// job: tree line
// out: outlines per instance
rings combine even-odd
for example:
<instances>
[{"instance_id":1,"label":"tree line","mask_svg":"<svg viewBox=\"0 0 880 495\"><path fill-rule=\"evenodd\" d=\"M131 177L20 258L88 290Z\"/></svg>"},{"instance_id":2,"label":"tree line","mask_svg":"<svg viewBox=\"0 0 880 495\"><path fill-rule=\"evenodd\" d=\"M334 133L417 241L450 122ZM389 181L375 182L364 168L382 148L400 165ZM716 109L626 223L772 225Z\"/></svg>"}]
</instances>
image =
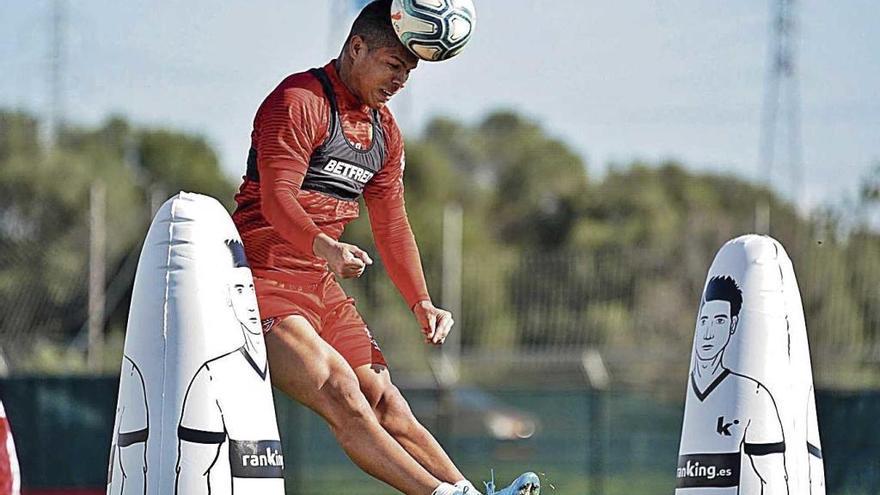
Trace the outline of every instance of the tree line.
<instances>
[{"instance_id":1,"label":"tree line","mask_svg":"<svg viewBox=\"0 0 880 495\"><path fill-rule=\"evenodd\" d=\"M624 356L646 346L675 353L690 348L697 302L711 257L726 240L754 230L756 205L766 204L772 212L770 233L787 248L799 278L815 362L828 365L827 382L832 385L877 386L880 358L880 234L867 220L880 202L880 165L864 179L859 194L843 204L806 213L771 190L731 174L696 172L677 162L650 163L633 162L598 175L568 145L522 115L498 110L472 125L435 117L420 135L407 138L405 183L408 212L421 249L433 295L439 294L443 251L442 211L452 203L463 211L462 315L458 318L464 352L532 350L593 346ZM29 370L43 371L79 365L61 349L81 348L86 297L89 189L95 179L107 185L108 334L122 336L134 263L154 205L181 189L213 195L230 208L238 179L225 176L214 150L203 137L170 130L141 128L115 116L97 127L65 126L51 149L40 140L38 119L23 112L0 111L0 301L3 306L0 345L7 360ZM368 319L392 327L410 325L386 278L368 276L365 285L350 285ZM345 237L374 253L366 217L350 225ZM619 376L623 383L648 373L662 374L669 367L659 358L653 368ZM108 352L108 371L118 367L118 356Z\"/></svg>"}]
</instances>

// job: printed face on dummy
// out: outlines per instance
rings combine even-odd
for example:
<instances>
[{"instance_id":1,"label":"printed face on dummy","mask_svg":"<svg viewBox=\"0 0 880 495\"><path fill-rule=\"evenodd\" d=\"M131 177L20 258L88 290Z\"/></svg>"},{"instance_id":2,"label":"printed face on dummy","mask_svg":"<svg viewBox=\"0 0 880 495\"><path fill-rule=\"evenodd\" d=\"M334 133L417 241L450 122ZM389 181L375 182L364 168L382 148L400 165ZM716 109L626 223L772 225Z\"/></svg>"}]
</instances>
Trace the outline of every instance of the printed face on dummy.
<instances>
[{"instance_id":1,"label":"printed face on dummy","mask_svg":"<svg viewBox=\"0 0 880 495\"><path fill-rule=\"evenodd\" d=\"M389 101L391 97L402 89L407 81L410 73L418 65L418 58L407 50L401 43L396 43L392 46L372 48L359 36L355 36L349 41L348 52L352 59L351 74L346 83L351 91L365 104L373 109L380 109Z\"/></svg>"},{"instance_id":2,"label":"printed face on dummy","mask_svg":"<svg viewBox=\"0 0 880 495\"><path fill-rule=\"evenodd\" d=\"M253 335L260 335L262 331L260 322L258 309L253 282L250 270L245 267L241 267L232 269L232 280L229 287L229 292L230 302L237 319L246 330Z\"/></svg>"},{"instance_id":3,"label":"printed face on dummy","mask_svg":"<svg viewBox=\"0 0 880 495\"><path fill-rule=\"evenodd\" d=\"M702 306L697 320L695 342L697 357L701 360L712 360L725 349L735 329L737 317L730 315L730 302L722 300L706 301Z\"/></svg>"}]
</instances>

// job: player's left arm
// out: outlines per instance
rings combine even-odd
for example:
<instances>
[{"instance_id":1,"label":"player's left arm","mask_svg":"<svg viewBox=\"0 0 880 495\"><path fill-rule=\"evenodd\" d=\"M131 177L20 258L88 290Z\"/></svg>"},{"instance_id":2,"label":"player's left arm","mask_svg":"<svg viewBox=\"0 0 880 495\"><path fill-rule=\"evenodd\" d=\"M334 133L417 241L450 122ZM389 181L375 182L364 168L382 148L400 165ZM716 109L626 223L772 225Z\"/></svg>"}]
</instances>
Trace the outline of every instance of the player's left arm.
<instances>
[{"instance_id":1,"label":"player's left arm","mask_svg":"<svg viewBox=\"0 0 880 495\"><path fill-rule=\"evenodd\" d=\"M385 126L387 154L382 168L364 189L364 196L376 245L390 278L398 289L418 321L427 342L442 344L454 324L451 313L434 306L428 292L418 248L410 225L405 207L403 179L404 163L403 141L398 128L393 122Z\"/></svg>"},{"instance_id":2,"label":"player's left arm","mask_svg":"<svg viewBox=\"0 0 880 495\"><path fill-rule=\"evenodd\" d=\"M750 459L753 467L763 483L763 495L789 494L783 453L774 453L763 455L750 455Z\"/></svg>"},{"instance_id":3,"label":"player's left arm","mask_svg":"<svg viewBox=\"0 0 880 495\"><path fill-rule=\"evenodd\" d=\"M758 383L755 390L754 412L745 431L743 450L747 454L756 473L761 479L763 486L763 495L788 494L788 479L784 454L786 446L780 417L774 401L768 390Z\"/></svg>"},{"instance_id":4,"label":"player's left arm","mask_svg":"<svg viewBox=\"0 0 880 495\"><path fill-rule=\"evenodd\" d=\"M210 483L210 473L218 459L221 446L227 438L221 410L217 401L210 369L207 363L198 370L186 392L177 433L178 437L178 454L175 484L175 495L207 495L211 494Z\"/></svg>"}]
</instances>

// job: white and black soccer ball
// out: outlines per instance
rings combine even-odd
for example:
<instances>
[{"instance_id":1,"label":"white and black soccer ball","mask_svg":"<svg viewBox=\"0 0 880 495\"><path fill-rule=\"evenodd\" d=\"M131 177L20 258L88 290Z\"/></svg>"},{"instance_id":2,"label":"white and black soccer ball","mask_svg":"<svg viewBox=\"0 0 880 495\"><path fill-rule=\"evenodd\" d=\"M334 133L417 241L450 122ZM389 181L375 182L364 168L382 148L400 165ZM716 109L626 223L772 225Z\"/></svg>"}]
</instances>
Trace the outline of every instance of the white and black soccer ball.
<instances>
[{"instance_id":1,"label":"white and black soccer ball","mask_svg":"<svg viewBox=\"0 0 880 495\"><path fill-rule=\"evenodd\" d=\"M391 17L393 28L403 44L420 59L428 61L439 61L446 60L458 54L468 42L474 30L476 15L473 0L392 0Z\"/></svg>"}]
</instances>

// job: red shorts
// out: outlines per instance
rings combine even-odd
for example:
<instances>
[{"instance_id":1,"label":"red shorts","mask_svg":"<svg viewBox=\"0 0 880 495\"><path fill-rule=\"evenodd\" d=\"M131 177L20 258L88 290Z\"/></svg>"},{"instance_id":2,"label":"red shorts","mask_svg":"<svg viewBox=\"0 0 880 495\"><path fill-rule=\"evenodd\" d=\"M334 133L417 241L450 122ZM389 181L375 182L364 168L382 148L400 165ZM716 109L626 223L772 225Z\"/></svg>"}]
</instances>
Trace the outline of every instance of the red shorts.
<instances>
[{"instance_id":1,"label":"red shorts","mask_svg":"<svg viewBox=\"0 0 880 495\"><path fill-rule=\"evenodd\" d=\"M254 282L264 333L269 333L275 323L288 316L295 315L304 317L325 341L341 354L344 359L354 368L367 364L387 366L381 350L356 309L354 299L349 297L335 279L332 273L328 272L318 280L305 280L300 284L254 276Z\"/></svg>"}]
</instances>

